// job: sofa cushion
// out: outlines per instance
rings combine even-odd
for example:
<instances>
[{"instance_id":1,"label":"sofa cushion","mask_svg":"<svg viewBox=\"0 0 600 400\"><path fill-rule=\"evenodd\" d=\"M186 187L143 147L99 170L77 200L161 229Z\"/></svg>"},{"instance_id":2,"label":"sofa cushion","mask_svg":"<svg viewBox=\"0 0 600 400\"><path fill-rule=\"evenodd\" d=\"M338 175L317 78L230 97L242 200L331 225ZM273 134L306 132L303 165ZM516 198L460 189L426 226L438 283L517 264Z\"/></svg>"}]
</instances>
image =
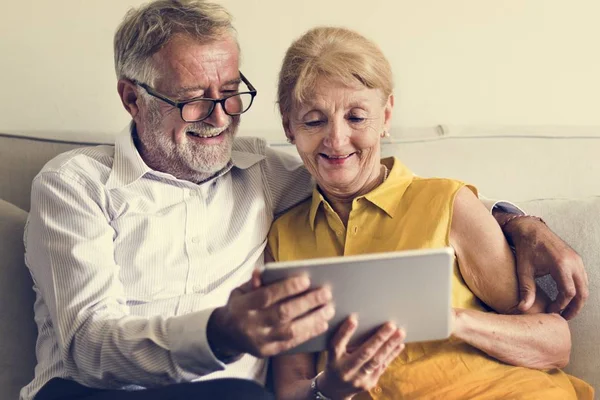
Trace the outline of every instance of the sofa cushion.
<instances>
[{"instance_id":1,"label":"sofa cushion","mask_svg":"<svg viewBox=\"0 0 600 400\"><path fill-rule=\"evenodd\" d=\"M0 199L0 313L2 320L0 327L0 399L17 399L20 389L32 379L35 365L35 343L37 332L33 317L33 311L34 293L32 289L32 280L28 270L24 264L24 257L23 234L27 213L12 204Z\"/></svg>"},{"instance_id":2,"label":"sofa cushion","mask_svg":"<svg viewBox=\"0 0 600 400\"><path fill-rule=\"evenodd\" d=\"M0 134L0 198L16 205L24 210L29 211L31 186L32 180L47 162L61 153L90 144L82 143L75 143L13 136Z\"/></svg>"},{"instance_id":3,"label":"sofa cushion","mask_svg":"<svg viewBox=\"0 0 600 400\"><path fill-rule=\"evenodd\" d=\"M593 385L598 393L600 389L600 338L598 334L600 330L600 196L591 198L574 200L562 199L545 199L528 201L519 204L527 213L542 216L552 230L561 237L581 255L585 265L589 280L590 295L585 307L579 315L569 323L572 335L572 349L570 365L565 370ZM541 287L548 286L542 282Z\"/></svg>"}]
</instances>

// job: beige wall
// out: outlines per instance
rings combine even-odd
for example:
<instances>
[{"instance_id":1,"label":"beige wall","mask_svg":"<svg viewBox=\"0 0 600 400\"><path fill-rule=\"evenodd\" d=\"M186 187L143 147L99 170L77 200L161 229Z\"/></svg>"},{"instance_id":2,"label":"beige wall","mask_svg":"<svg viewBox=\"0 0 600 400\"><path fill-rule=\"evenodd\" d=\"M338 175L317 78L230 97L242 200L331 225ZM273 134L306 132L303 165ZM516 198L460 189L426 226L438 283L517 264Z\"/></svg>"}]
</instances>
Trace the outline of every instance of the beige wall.
<instances>
[{"instance_id":1,"label":"beige wall","mask_svg":"<svg viewBox=\"0 0 600 400\"><path fill-rule=\"evenodd\" d=\"M560 133L577 135L576 127L600 126L600 50L600 26L596 19L600 12L600 3L596 0L367 0L221 0L234 15L243 51L242 70L260 91L254 108L244 119L242 132L254 134L265 132L271 139L280 139L274 103L276 76L283 53L290 42L308 28L320 24L344 25L358 30L377 41L391 60L397 80L397 104L395 125L404 128L428 128L441 124L455 126L565 126ZM112 62L112 34L128 7L144 2L135 0L98 0L14 1L2 0L0 19L0 88L0 131L48 136L80 136L118 131L129 121L118 100Z\"/></svg>"}]
</instances>

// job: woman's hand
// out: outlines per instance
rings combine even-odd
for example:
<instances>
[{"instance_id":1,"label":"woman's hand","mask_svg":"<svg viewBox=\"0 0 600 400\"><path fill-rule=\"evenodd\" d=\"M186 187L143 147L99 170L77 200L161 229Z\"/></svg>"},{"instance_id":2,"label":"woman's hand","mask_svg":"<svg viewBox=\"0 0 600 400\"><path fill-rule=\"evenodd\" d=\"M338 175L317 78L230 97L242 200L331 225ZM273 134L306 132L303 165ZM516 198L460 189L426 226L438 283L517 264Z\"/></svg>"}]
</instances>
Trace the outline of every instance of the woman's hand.
<instances>
[{"instance_id":1,"label":"woman's hand","mask_svg":"<svg viewBox=\"0 0 600 400\"><path fill-rule=\"evenodd\" d=\"M328 364L323 374L318 378L317 385L318 389L324 395L333 399L348 399L360 392L369 390L374 387L387 367L404 349L405 332L390 322L384 324L370 337L356 349L348 349L348 343L356 329L358 324L356 315L351 315L340 327L330 342Z\"/></svg>"}]
</instances>

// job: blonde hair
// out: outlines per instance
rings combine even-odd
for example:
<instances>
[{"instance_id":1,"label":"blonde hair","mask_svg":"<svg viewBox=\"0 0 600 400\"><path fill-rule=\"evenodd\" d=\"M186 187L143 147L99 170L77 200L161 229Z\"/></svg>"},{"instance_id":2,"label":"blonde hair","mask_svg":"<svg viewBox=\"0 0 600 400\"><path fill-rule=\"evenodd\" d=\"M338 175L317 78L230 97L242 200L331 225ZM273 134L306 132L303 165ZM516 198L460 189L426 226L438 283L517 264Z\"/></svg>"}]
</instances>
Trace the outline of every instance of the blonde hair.
<instances>
[{"instance_id":1,"label":"blonde hair","mask_svg":"<svg viewBox=\"0 0 600 400\"><path fill-rule=\"evenodd\" d=\"M151 57L170 41L174 35L180 34L189 36L203 43L208 43L222 38L223 34L228 34L236 40L236 32L231 21L231 16L222 6L202 0L156 0L136 9L130 9L117 29L114 39L114 58L116 74L119 79L126 78L153 85L158 77L157 72L152 63Z\"/></svg>"},{"instance_id":2,"label":"blonde hair","mask_svg":"<svg viewBox=\"0 0 600 400\"><path fill-rule=\"evenodd\" d=\"M359 83L368 88L381 89L385 101L393 90L393 80L391 66L379 47L373 42L356 32L345 28L329 27L319 27L310 30L292 43L285 55L279 76L278 89L278 101L280 113L284 118L294 105L303 103L313 92L317 79L321 77L335 80L346 86L353 86Z\"/></svg>"}]
</instances>

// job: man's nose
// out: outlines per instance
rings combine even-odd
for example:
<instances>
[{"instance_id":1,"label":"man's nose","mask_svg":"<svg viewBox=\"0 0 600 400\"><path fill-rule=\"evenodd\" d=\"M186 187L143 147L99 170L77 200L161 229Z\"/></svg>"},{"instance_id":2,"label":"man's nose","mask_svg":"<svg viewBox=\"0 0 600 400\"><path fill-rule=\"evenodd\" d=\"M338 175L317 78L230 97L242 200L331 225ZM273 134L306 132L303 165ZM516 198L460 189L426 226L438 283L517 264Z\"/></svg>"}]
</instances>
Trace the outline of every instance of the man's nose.
<instances>
[{"instance_id":1,"label":"man's nose","mask_svg":"<svg viewBox=\"0 0 600 400\"><path fill-rule=\"evenodd\" d=\"M217 128L221 128L228 125L231 117L225 113L222 104L217 103L208 118L202 121L213 126Z\"/></svg>"}]
</instances>

